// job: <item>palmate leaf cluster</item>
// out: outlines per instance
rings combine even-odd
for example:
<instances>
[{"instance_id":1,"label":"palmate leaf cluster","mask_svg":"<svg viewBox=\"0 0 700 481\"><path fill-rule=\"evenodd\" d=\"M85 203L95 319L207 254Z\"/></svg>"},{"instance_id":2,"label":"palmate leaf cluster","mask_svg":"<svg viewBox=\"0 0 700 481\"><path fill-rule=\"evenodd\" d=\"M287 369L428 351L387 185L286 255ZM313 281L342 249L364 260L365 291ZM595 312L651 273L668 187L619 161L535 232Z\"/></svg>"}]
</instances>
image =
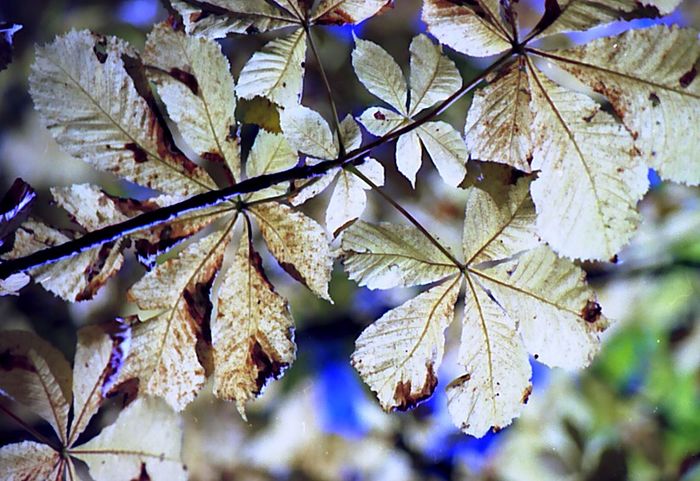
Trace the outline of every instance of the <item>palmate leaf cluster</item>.
<instances>
[{"instance_id":1,"label":"palmate leaf cluster","mask_svg":"<svg viewBox=\"0 0 700 481\"><path fill-rule=\"evenodd\" d=\"M215 396L235 402L241 414L269 380L278 378L295 359L294 323L285 299L277 293L264 271L257 236L284 270L322 299L331 301L328 290L334 259L340 257L351 279L371 289L428 286L424 291L383 315L359 336L351 362L386 410L408 410L433 394L445 344L444 333L453 320L457 303L464 305L458 360L462 374L447 386L449 411L456 425L473 436L508 425L531 395L529 355L546 364L571 369L586 367L597 351L607 321L576 260L608 260L630 240L639 221L636 205L648 188L647 169L652 166L664 179L695 185L700 184L697 149L700 84L696 77L700 46L695 30L656 26L561 49L548 49L545 39L565 32L580 31L647 12L670 13L678 2L618 1L608 5L580 0L547 2L544 16L531 32L523 33L511 2L424 0L421 14L430 35L420 34L410 42L408 76L379 44L355 36L351 61L359 82L385 106L369 106L356 116L329 119L301 104L307 56L317 56L312 33L320 25L358 23L388 10L388 1L172 0L178 18L154 26L141 53L120 39L75 30L38 49L30 78L30 93L46 126L63 150L91 165L151 190L146 201L112 196L92 184L53 188L53 199L73 220L73 229L59 229L31 217L15 230L3 259L18 258L195 196L301 165L317 166L340 159L317 177L280 183L194 210L28 272L40 285L69 302L89 299L122 268L129 251L148 269L127 293L140 312L120 324L129 342L79 343L78 355L99 357L86 373L76 359L75 382L96 379L87 403L94 414L103 398L137 381L138 397L85 451L123 448L120 427L137 421L144 411L174 416L156 397L178 412L187 407L211 377ZM367 204L366 191L384 185L384 165L364 155L343 164L343 157L364 147L362 127L372 136L396 142L396 166L414 187L424 152L448 186L465 190L466 202L461 246L447 246L406 213L407 225L359 221ZM55 426L63 451L32 444L12 445L0 451L3 467L21 452L29 460L16 479L40 479L49 472L31 470L52 459L55 480L72 471L77 405L69 431L70 369L55 372L41 364L51 348L39 340L14 333L21 342L3 347L2 391L41 414L58 405L66 415L42 416ZM475 57L500 56L474 95L463 132L432 115L469 90L442 46ZM279 129L259 129L251 146L242 148L236 107L240 100L266 100L268 112L279 115ZM228 35L254 35L263 31L276 35L248 60L236 80L217 40ZM323 226L298 208L334 183ZM465 181L470 160L507 164L513 176L484 167L484 179ZM155 466L114 453L114 457L156 479L176 479ZM51 387L45 398L19 384L38 382ZM581 82L577 91L559 80L562 73ZM111 475L85 460L97 480ZM0 287L10 293L20 289L7 278ZM176 445L166 455L178 456Z\"/></svg>"}]
</instances>

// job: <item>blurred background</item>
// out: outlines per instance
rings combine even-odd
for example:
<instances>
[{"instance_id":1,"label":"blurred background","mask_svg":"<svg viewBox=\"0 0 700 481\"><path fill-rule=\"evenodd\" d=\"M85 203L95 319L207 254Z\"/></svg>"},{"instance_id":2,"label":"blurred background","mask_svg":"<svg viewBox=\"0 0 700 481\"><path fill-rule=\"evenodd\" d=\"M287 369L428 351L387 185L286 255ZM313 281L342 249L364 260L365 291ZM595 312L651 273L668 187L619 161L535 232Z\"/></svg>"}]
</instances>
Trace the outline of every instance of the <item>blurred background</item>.
<instances>
[{"instance_id":1,"label":"blurred background","mask_svg":"<svg viewBox=\"0 0 700 481\"><path fill-rule=\"evenodd\" d=\"M266 267L276 286L289 300L297 326L298 359L281 380L270 385L260 399L249 405L249 422L244 424L233 405L216 401L208 388L184 414L184 455L193 481L251 480L378 481L441 480L586 480L683 481L700 480L700 189L662 183L653 171L649 172L652 189L640 205L645 219L633 242L620 254L617 264L585 264L606 315L618 321L607 333L601 354L589 369L575 376L534 363L534 392L521 418L505 429L476 440L460 433L447 416L444 381L454 378L457 331L448 333L448 348L435 397L409 413L385 414L348 362L355 339L368 324L415 293L409 289L373 291L356 287L337 266L331 288L334 306L318 300L288 278L267 258ZM96 171L61 152L39 123L26 88L35 43L44 43L71 29L87 29L124 38L140 49L151 26L169 15L157 0L1 0L0 21L24 25L15 36L14 62L0 74L0 190L5 191L17 176L38 189L41 198L34 213L59 225L68 221L49 201L48 187L91 181L118 195L139 195L132 185ZM1 327L33 329L73 359L76 327L131 313L134 308L124 304L124 292L144 271L134 260L92 301L69 305L34 285L17 297L0 299ZM353 28L321 27L314 30L341 115L358 114L377 101L357 82L349 62L353 34L378 42L391 53L407 72L409 40L425 28L419 19L419 0L398 0L395 10ZM464 195L442 183L427 160L421 170L416 191L392 168L393 144L374 152L387 169L387 189L421 220L448 241L458 242L464 210ZM235 77L251 54L271 36L233 37L222 41ZM309 58L303 102L330 117L317 67ZM663 22L700 26L700 1L690 0ZM0 444L29 438L12 420L0 416ZM366 218L397 219L372 193ZM461 130L470 100L465 98L449 111L446 118ZM448 51L468 80L484 66ZM630 27L622 23L584 35L558 39L562 42L575 42ZM92 432L114 419L116 408L107 408L93 421ZM324 198L305 207L316 219L323 219ZM534 2L525 22L535 22L542 2ZM473 161L467 166L471 176L479 176L485 166ZM252 139L256 129L245 127L244 144ZM646 20L633 22L638 28L652 22ZM238 116L249 116L242 105Z\"/></svg>"}]
</instances>

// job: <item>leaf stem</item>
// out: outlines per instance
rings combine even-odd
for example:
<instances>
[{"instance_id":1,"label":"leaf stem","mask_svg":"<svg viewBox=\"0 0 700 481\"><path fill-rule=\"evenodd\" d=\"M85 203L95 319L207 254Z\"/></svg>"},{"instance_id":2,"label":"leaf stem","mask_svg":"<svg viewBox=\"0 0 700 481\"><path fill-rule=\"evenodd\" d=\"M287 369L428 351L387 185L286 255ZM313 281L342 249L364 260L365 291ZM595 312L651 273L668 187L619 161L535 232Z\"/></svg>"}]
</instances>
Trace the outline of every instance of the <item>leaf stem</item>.
<instances>
[{"instance_id":1,"label":"leaf stem","mask_svg":"<svg viewBox=\"0 0 700 481\"><path fill-rule=\"evenodd\" d=\"M462 271L466 268L464 265L410 213L399 203L395 200L370 179L366 176L353 165L350 165L344 168L351 172L368 185L387 202L391 205L419 230L420 232Z\"/></svg>"},{"instance_id":2,"label":"leaf stem","mask_svg":"<svg viewBox=\"0 0 700 481\"><path fill-rule=\"evenodd\" d=\"M328 102L332 111L334 124L337 135L339 145L340 157L344 156L346 152L340 129L340 118L338 113L336 104L334 100L330 84L314 40L312 31L307 24L305 28L311 49L319 69L320 74L328 97Z\"/></svg>"},{"instance_id":3,"label":"leaf stem","mask_svg":"<svg viewBox=\"0 0 700 481\"><path fill-rule=\"evenodd\" d=\"M317 177L334 168L362 162L365 156L375 149L417 128L446 111L457 101L478 86L488 75L504 66L512 57L513 51L509 51L498 59L470 82L431 110L427 111L412 122L334 160L327 160L314 165L301 165L282 171L258 176L218 190L211 190L195 195L177 203L136 216L125 221L90 232L81 237L59 245L40 250L29 255L0 263L0 279L5 279L15 273L26 271L46 264L53 263L123 237L132 233L173 220L186 213L217 205L233 199L239 195L256 192L280 183Z\"/></svg>"}]
</instances>

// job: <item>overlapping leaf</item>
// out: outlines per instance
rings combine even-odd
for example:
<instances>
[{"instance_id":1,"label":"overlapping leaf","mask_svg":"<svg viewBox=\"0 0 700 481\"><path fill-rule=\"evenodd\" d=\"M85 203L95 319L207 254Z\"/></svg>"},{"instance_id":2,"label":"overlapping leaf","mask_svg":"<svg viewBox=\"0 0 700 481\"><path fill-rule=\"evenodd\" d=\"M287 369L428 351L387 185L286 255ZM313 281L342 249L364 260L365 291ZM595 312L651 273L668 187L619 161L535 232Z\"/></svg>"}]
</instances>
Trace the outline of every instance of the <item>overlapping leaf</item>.
<instances>
[{"instance_id":1,"label":"overlapping leaf","mask_svg":"<svg viewBox=\"0 0 700 481\"><path fill-rule=\"evenodd\" d=\"M263 0L217 0L205 3L176 0L173 5L183 18L187 32L209 38L221 38L230 33L246 33L271 31L286 27L293 27L293 31L284 33L267 43L261 50L254 53L241 72L236 90L239 97L245 100L263 96L276 104L284 107L297 104L301 99L307 47L307 27L317 24L331 24L342 25L359 23L392 4L392 0L322 0L308 13L306 8L314 3L294 0L267 1Z\"/></svg>"},{"instance_id":2,"label":"overlapping leaf","mask_svg":"<svg viewBox=\"0 0 700 481\"><path fill-rule=\"evenodd\" d=\"M699 82L694 78L700 50L696 31L662 26L629 31L617 36L595 40L589 44L560 51L551 51L529 46L540 38L563 31L582 30L623 18L643 14L642 6L653 7L661 14L671 12L680 2L638 2L623 0L607 3L572 0L547 3L544 18L526 39L517 37L502 19L515 15L507 2L501 7L501 15L495 15L494 2L481 1L466 5L434 0L427 0L422 14L429 30L443 43L469 55L484 56L502 53L519 44L516 62L507 65L489 79L490 85L476 95L466 124L466 137L472 158L505 163L526 172L539 169L541 177L532 185L540 235L561 254L574 258L607 259L616 254L629 240L639 221L635 206L647 189L645 165L657 169L665 179L694 184L700 183L694 132L674 128L675 119L681 118L691 126L697 125ZM612 106L615 116L608 114L593 100L583 94L567 91L538 71L538 65L545 60L570 73L593 90L604 95Z\"/></svg>"},{"instance_id":3,"label":"overlapping leaf","mask_svg":"<svg viewBox=\"0 0 700 481\"><path fill-rule=\"evenodd\" d=\"M5 395L40 415L52 425L60 441L60 451L52 446L27 441L0 447L0 468L8 480L33 481L75 479L75 458L87 463L92 477L98 481L108 481L126 479L186 480L186 472L180 460L181 435L176 416L163 402L148 398L140 398L127 407L113 424L104 429L101 434L83 444L76 446L76 441L98 410L103 401L113 391L115 378L130 347L130 333L126 325L105 327L99 326L85 327L78 332L78 342L73 373L63 355L33 333L18 331L4 331L0 343L0 356L5 361L0 372L0 388ZM73 403L73 421L68 425L68 413Z\"/></svg>"},{"instance_id":4,"label":"overlapping leaf","mask_svg":"<svg viewBox=\"0 0 700 481\"><path fill-rule=\"evenodd\" d=\"M503 187L491 182L468 189L463 242L464 265L456 265L446 253L431 243L416 229L386 224L376 225L360 222L348 229L343 239L345 265L350 277L371 288L418 285L438 281L433 287L384 315L360 335L353 356L353 364L387 410L410 408L431 396L437 384L436 374L441 360L444 342L443 332L452 320L460 286L466 284L465 305L459 361L465 373L448 385L448 407L454 422L470 435L481 436L490 428L498 429L510 423L530 394L530 369L527 352L548 365L574 369L587 365L599 347L599 335L607 326L592 292L586 285L584 272L569 261L561 259L538 239L535 227L535 209L528 193L530 180L523 178L515 185Z\"/></svg>"},{"instance_id":5,"label":"overlapping leaf","mask_svg":"<svg viewBox=\"0 0 700 481\"><path fill-rule=\"evenodd\" d=\"M439 46L435 46L425 35L418 35L411 44L410 96L406 82L400 67L388 53L375 43L357 38L353 56L353 65L358 78L369 91L392 107L388 109L381 107L368 108L358 119L372 135L383 136L409 124L415 115L454 94L462 85L462 79L454 63L443 54ZM399 137L396 149L396 160L399 170L413 185L422 162L423 147L428 152L444 181L453 186L460 184L466 173L465 164L468 154L462 136L449 124L442 121L430 121Z\"/></svg>"},{"instance_id":6,"label":"overlapping leaf","mask_svg":"<svg viewBox=\"0 0 700 481\"><path fill-rule=\"evenodd\" d=\"M136 80L144 73L155 85L168 114L190 149L202 158L219 163L231 184L242 179L240 147L237 136L235 83L219 46L212 40L188 36L166 23L157 25L147 39L142 68L136 53L120 40L98 38L86 32L71 33L41 50L31 78L36 105L62 146L88 160L103 159L96 165L163 193L145 201L116 198L90 185L77 185L52 191L57 204L65 209L80 228L68 234L30 220L15 233L14 248L7 258L23 256L45 246L58 244L91 231L170 204L192 194L217 187L207 173L178 151L167 149L164 140L170 136L160 115L150 107L154 102ZM242 318L213 286L218 275L225 292L231 291L231 279L242 274L233 270L221 271L227 246L233 241L236 222L246 216L256 220L263 238L283 268L317 294L327 300L332 260L328 236L322 227L298 211L274 201L280 186L242 198L238 204L228 203L188 213L170 222L129 235L140 259L151 270L130 289L129 298L143 311L130 320L134 328L133 348L119 376L119 383L138 378L140 393L164 398L175 410L183 409L197 394L208 376L231 380L243 388L217 390L225 398L237 401L241 410L245 402L258 394L267 378L279 376L283 370L264 367L265 359L278 359L269 339L287 336L292 322L274 324L267 311L254 311L246 321L258 327L273 323L237 363L228 362L236 347L228 338ZM33 269L32 275L49 289L69 300L88 298L122 265L121 244L108 244L54 264ZM246 169L249 177L292 167L299 159L282 136L261 132L251 151ZM201 234L164 262L158 263L158 256L197 233ZM61 81L58 89L62 110L49 103L47 85ZM267 302L270 296L262 288L252 291L251 302ZM293 360L293 345L280 355L288 366ZM257 263L258 275L265 279L261 264ZM215 304L220 307L216 319L212 319ZM216 339L212 338L212 325L216 326Z\"/></svg>"}]
</instances>

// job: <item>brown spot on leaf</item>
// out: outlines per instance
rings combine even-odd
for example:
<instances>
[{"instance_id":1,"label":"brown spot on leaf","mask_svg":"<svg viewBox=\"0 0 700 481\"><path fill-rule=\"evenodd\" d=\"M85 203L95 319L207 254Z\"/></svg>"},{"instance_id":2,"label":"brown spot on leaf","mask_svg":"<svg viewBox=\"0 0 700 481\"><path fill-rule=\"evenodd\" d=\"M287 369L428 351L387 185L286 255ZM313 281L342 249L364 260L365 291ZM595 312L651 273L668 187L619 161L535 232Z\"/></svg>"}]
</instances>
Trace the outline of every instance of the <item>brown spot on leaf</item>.
<instances>
[{"instance_id":1,"label":"brown spot on leaf","mask_svg":"<svg viewBox=\"0 0 700 481\"><path fill-rule=\"evenodd\" d=\"M687 72L681 77L679 81L682 88L686 88L693 82L697 75L697 70L695 66L691 69L691 70Z\"/></svg>"},{"instance_id":2,"label":"brown spot on leaf","mask_svg":"<svg viewBox=\"0 0 700 481\"><path fill-rule=\"evenodd\" d=\"M652 92L649 96L649 100L651 101L653 107L657 107L659 106L661 102L660 99L656 93Z\"/></svg>"},{"instance_id":3,"label":"brown spot on leaf","mask_svg":"<svg viewBox=\"0 0 700 481\"><path fill-rule=\"evenodd\" d=\"M225 162L225 160L221 154L216 152L206 152L201 155L202 158L213 163L216 163L221 164Z\"/></svg>"},{"instance_id":4,"label":"brown spot on leaf","mask_svg":"<svg viewBox=\"0 0 700 481\"><path fill-rule=\"evenodd\" d=\"M533 388L532 385L527 385L529 386L525 389L521 398L521 403L523 404L527 404L532 393Z\"/></svg>"},{"instance_id":5,"label":"brown spot on leaf","mask_svg":"<svg viewBox=\"0 0 700 481\"><path fill-rule=\"evenodd\" d=\"M581 313L581 317L588 323L594 323L600 319L602 313L602 309L600 305L595 301L589 300L586 304Z\"/></svg>"},{"instance_id":6,"label":"brown spot on leaf","mask_svg":"<svg viewBox=\"0 0 700 481\"><path fill-rule=\"evenodd\" d=\"M143 163L147 161L148 157L146 151L136 144L132 142L133 143L128 143L124 145L124 148L132 152L134 156L134 161L137 163Z\"/></svg>"},{"instance_id":7,"label":"brown spot on leaf","mask_svg":"<svg viewBox=\"0 0 700 481\"><path fill-rule=\"evenodd\" d=\"M0 353L0 370L7 371L11 371L17 369L19 369L31 372L36 372L36 369L33 363L26 357L22 355L17 355L12 352L12 350L8 349Z\"/></svg>"},{"instance_id":8,"label":"brown spot on leaf","mask_svg":"<svg viewBox=\"0 0 700 481\"><path fill-rule=\"evenodd\" d=\"M141 463L141 469L140 473L138 477L133 479L132 481L151 481L151 477L149 476L147 472L145 463Z\"/></svg>"},{"instance_id":9,"label":"brown spot on leaf","mask_svg":"<svg viewBox=\"0 0 700 481\"><path fill-rule=\"evenodd\" d=\"M493 433L497 433L501 431L502 429L502 427L498 426L493 426L492 429Z\"/></svg>"},{"instance_id":10,"label":"brown spot on leaf","mask_svg":"<svg viewBox=\"0 0 700 481\"><path fill-rule=\"evenodd\" d=\"M377 110L373 115L376 120L378 120L382 121L386 120L386 116L380 111Z\"/></svg>"},{"instance_id":11,"label":"brown spot on leaf","mask_svg":"<svg viewBox=\"0 0 700 481\"><path fill-rule=\"evenodd\" d=\"M86 285L81 292L77 294L76 301L83 301L92 299L97 292L107 281L112 275L117 272L112 269L104 270L106 262L112 253L115 247L115 243L106 243L100 247L97 257L84 271L84 277Z\"/></svg>"},{"instance_id":12,"label":"brown spot on leaf","mask_svg":"<svg viewBox=\"0 0 700 481\"><path fill-rule=\"evenodd\" d=\"M199 89L198 82L195 76L190 73L175 67L170 70L169 73L172 77L186 85L194 95L198 95Z\"/></svg>"},{"instance_id":13,"label":"brown spot on leaf","mask_svg":"<svg viewBox=\"0 0 700 481\"><path fill-rule=\"evenodd\" d=\"M425 400L431 396L435 389L438 381L434 371L432 362L426 362L427 374L424 384L417 392L414 392L410 380L405 382L399 381L395 389L393 398L395 402L395 409L401 411L406 411L415 407L421 402Z\"/></svg>"}]
</instances>

